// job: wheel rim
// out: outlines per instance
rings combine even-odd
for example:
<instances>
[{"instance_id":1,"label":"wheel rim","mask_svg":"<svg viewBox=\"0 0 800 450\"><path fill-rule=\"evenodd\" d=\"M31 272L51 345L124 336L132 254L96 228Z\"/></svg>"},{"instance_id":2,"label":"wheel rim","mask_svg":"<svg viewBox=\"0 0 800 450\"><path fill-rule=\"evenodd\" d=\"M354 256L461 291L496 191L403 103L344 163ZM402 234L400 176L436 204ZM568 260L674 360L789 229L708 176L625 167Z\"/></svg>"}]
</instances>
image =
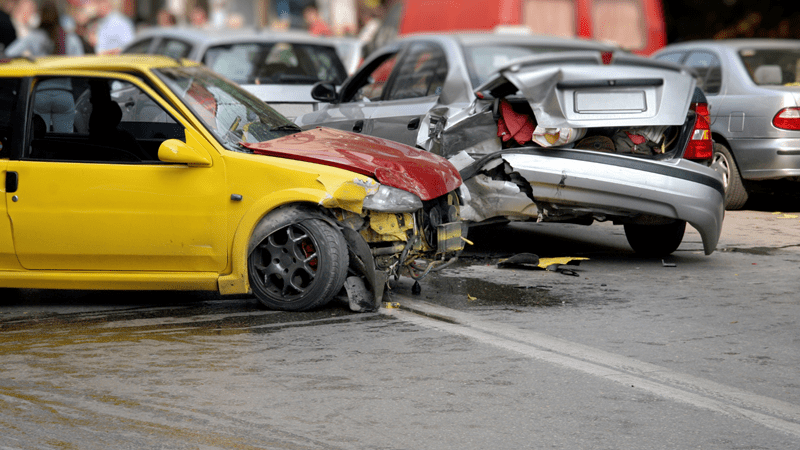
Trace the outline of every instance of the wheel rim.
<instances>
[{"instance_id":1,"label":"wheel rim","mask_svg":"<svg viewBox=\"0 0 800 450\"><path fill-rule=\"evenodd\" d=\"M730 173L730 164L728 160L725 155L720 152L714 152L714 154L711 166L714 170L721 174L723 178L723 185L725 190L727 191L729 185Z\"/></svg>"},{"instance_id":2,"label":"wheel rim","mask_svg":"<svg viewBox=\"0 0 800 450\"><path fill-rule=\"evenodd\" d=\"M319 264L318 253L318 243L310 233L302 226L294 223L271 234L260 243L253 252L254 259L255 279L264 290L283 301L289 301L301 297L313 286Z\"/></svg>"}]
</instances>

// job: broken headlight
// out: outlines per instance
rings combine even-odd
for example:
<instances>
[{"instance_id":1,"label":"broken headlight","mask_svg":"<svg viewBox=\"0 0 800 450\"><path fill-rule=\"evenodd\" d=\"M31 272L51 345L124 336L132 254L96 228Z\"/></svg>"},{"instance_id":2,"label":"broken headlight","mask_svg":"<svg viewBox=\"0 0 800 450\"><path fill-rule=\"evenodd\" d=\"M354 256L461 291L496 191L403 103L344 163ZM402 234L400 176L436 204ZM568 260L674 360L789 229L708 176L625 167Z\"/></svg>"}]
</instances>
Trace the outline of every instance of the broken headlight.
<instances>
[{"instance_id":1,"label":"broken headlight","mask_svg":"<svg viewBox=\"0 0 800 450\"><path fill-rule=\"evenodd\" d=\"M422 208L422 202L419 197L409 192L396 188L380 185L376 192L365 197L362 208L376 211L394 213L402 213L413 212Z\"/></svg>"}]
</instances>

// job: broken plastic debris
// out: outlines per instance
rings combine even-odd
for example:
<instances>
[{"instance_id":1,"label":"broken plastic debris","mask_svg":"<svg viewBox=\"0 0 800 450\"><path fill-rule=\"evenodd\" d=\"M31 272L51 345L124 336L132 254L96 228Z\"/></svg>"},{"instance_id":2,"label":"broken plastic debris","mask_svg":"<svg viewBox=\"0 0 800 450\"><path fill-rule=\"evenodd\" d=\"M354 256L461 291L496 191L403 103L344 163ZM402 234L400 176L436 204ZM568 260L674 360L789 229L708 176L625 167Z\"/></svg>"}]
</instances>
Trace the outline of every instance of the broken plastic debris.
<instances>
[{"instance_id":1,"label":"broken plastic debris","mask_svg":"<svg viewBox=\"0 0 800 450\"><path fill-rule=\"evenodd\" d=\"M383 307L389 309L395 309L400 308L400 303L398 302L383 302Z\"/></svg>"},{"instance_id":2,"label":"broken plastic debris","mask_svg":"<svg viewBox=\"0 0 800 450\"><path fill-rule=\"evenodd\" d=\"M468 294L467 293L467 297L468 301L473 301L477 300L477 297L472 296Z\"/></svg>"},{"instance_id":3,"label":"broken plastic debris","mask_svg":"<svg viewBox=\"0 0 800 450\"><path fill-rule=\"evenodd\" d=\"M536 269L542 269L550 271L559 272L567 275L578 276L577 272L571 269L560 267L563 265L579 265L579 261L590 259L585 257L571 257L539 258L536 254L527 253L521 253L500 261L496 264L500 268L513 268Z\"/></svg>"}]
</instances>

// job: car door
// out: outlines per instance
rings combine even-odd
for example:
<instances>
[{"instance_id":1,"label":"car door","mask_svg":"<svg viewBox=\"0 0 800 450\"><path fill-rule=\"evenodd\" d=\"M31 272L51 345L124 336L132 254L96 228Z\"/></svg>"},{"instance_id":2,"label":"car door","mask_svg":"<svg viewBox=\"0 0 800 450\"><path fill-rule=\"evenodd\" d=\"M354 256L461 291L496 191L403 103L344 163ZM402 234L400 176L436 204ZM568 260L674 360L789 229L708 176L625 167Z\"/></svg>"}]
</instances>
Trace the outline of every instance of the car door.
<instances>
[{"instance_id":1,"label":"car door","mask_svg":"<svg viewBox=\"0 0 800 450\"><path fill-rule=\"evenodd\" d=\"M193 138L197 133L150 89L132 76L104 77L55 77L35 80L32 91L32 110L28 114L30 132L20 158L9 160L6 170L16 175L17 184L5 193L8 214L13 224L13 240L16 254L23 268L51 270L219 272L227 265L226 206L223 166L198 167L160 162L157 158L158 144L169 138L179 138L213 160L214 149ZM46 107L52 102L72 108L65 114L51 112Z\"/></svg>"},{"instance_id":2,"label":"car door","mask_svg":"<svg viewBox=\"0 0 800 450\"><path fill-rule=\"evenodd\" d=\"M297 118L296 123L306 129L312 126L319 125L352 132L369 134L370 130L367 126L368 120L384 95L400 53L400 47L395 47L373 57L351 78L343 85L339 97L339 102L326 106L318 111L306 114Z\"/></svg>"},{"instance_id":3,"label":"car door","mask_svg":"<svg viewBox=\"0 0 800 450\"><path fill-rule=\"evenodd\" d=\"M0 173L3 181L0 185L0 190L5 191L13 188L16 182L16 174L7 172L9 157L18 150L18 143L23 133L21 128L14 126L19 116L18 105L20 96L21 78L0 78ZM11 222L7 210L5 194L0 204L0 270L19 268L14 251Z\"/></svg>"},{"instance_id":4,"label":"car door","mask_svg":"<svg viewBox=\"0 0 800 450\"><path fill-rule=\"evenodd\" d=\"M369 134L399 142L412 146L416 145L419 128L426 114L436 105L448 71L448 65L444 51L436 42L413 42L392 74L388 92L384 95L384 99L376 104L368 121Z\"/></svg>"}]
</instances>

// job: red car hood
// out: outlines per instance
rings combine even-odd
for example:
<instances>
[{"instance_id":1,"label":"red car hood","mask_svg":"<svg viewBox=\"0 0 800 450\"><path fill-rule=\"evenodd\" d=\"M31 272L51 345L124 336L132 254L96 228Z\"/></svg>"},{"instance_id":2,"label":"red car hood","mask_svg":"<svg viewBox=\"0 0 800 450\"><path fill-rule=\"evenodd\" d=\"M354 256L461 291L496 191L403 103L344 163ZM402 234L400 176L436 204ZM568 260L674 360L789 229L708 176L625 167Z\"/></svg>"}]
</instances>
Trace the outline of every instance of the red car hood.
<instances>
[{"instance_id":1,"label":"red car hood","mask_svg":"<svg viewBox=\"0 0 800 450\"><path fill-rule=\"evenodd\" d=\"M442 157L398 143L380 138L362 135L328 128L316 128L311 130L264 142L242 144L257 154L286 158L322 164L345 169L375 178L382 184L404 190L415 194L423 200L429 200L445 194L459 187L461 180L459 173L453 165Z\"/></svg>"}]
</instances>

